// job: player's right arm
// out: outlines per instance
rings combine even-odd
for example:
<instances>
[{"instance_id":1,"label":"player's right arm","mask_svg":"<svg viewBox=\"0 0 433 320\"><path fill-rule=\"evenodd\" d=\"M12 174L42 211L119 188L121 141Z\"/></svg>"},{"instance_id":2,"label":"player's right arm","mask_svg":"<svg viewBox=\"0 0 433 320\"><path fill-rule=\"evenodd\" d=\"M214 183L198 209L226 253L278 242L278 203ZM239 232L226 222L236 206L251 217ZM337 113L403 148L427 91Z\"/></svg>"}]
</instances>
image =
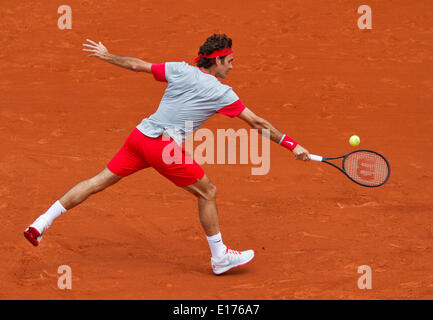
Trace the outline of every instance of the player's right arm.
<instances>
[{"instance_id":1,"label":"player's right arm","mask_svg":"<svg viewBox=\"0 0 433 320\"><path fill-rule=\"evenodd\" d=\"M243 120L247 123L253 128L259 130L260 134L264 130L268 130L270 135L269 139L281 145L284 138L286 136L277 129L269 122L261 117L258 116L253 112L249 109L245 107L245 108L237 117ZM300 145L296 143L296 146L293 148L289 148L293 153L297 160L310 160L310 156L308 151ZM291 141L287 143L292 143ZM288 146L282 145L286 147Z\"/></svg>"},{"instance_id":2,"label":"player's right arm","mask_svg":"<svg viewBox=\"0 0 433 320\"><path fill-rule=\"evenodd\" d=\"M94 56L102 60L124 68L137 72L144 72L151 73L152 64L137 58L124 56L120 56L113 54L109 53L107 49L101 42L97 43L91 40L86 39L89 43L83 44L84 47L86 47L83 51L91 52L90 57Z\"/></svg>"}]
</instances>

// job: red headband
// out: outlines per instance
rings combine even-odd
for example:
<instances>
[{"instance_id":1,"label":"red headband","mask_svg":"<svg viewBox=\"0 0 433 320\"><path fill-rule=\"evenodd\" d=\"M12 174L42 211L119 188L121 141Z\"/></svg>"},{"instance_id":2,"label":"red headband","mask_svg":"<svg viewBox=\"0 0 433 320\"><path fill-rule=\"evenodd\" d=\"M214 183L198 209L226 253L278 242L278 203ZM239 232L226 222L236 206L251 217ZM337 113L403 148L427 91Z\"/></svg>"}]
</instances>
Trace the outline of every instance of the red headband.
<instances>
[{"instance_id":1,"label":"red headband","mask_svg":"<svg viewBox=\"0 0 433 320\"><path fill-rule=\"evenodd\" d=\"M209 58L213 58L226 56L232 53L234 53L233 52L232 48L224 48L226 49L217 50L208 55L204 54L200 54L194 61L194 63L197 63L200 58L204 57Z\"/></svg>"}]
</instances>

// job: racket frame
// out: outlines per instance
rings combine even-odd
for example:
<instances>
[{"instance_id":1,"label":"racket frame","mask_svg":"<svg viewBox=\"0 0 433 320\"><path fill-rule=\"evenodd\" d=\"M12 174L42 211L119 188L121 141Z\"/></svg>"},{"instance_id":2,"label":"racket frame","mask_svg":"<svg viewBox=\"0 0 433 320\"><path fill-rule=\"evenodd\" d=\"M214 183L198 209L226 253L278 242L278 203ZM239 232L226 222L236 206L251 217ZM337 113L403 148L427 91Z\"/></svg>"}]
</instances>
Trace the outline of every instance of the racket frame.
<instances>
[{"instance_id":1,"label":"racket frame","mask_svg":"<svg viewBox=\"0 0 433 320\"><path fill-rule=\"evenodd\" d=\"M328 164L336 168L346 175L349 179L358 184L365 187L378 187L386 183L390 176L390 172L391 170L390 165L388 161L384 156L377 152L372 150L364 149L358 149L341 156L335 157L324 157L316 155L310 155L311 160L316 161L323 162ZM344 164L347 157L352 154L358 152L363 152L361 151L373 153L377 155L382 158L385 162L388 168L388 174L384 181L380 184L376 185L370 185L364 184L355 180L351 177L348 174L345 169L345 168ZM326 160L336 160L341 158L342 159L342 163L341 167L340 167L333 163Z\"/></svg>"}]
</instances>

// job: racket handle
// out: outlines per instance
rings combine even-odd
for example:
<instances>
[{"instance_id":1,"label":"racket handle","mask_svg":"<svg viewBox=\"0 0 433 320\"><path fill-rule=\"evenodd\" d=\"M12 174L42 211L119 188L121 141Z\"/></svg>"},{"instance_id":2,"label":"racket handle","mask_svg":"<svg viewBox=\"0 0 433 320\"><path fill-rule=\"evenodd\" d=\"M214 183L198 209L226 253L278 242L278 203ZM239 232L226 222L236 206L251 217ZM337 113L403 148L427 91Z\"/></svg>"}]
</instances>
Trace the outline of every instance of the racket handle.
<instances>
[{"instance_id":1,"label":"racket handle","mask_svg":"<svg viewBox=\"0 0 433 320\"><path fill-rule=\"evenodd\" d=\"M316 161L321 162L323 158L323 157L316 155L310 154L310 158L312 161Z\"/></svg>"}]
</instances>

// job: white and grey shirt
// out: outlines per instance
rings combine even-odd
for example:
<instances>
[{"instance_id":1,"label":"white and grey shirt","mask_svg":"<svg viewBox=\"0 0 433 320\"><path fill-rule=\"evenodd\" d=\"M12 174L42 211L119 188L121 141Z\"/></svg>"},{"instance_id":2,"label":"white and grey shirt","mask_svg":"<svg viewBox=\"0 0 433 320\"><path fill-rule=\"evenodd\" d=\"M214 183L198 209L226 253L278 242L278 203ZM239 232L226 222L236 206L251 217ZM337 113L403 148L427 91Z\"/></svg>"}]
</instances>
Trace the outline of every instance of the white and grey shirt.
<instances>
[{"instance_id":1,"label":"white and grey shirt","mask_svg":"<svg viewBox=\"0 0 433 320\"><path fill-rule=\"evenodd\" d=\"M199 128L204 122L217 112L227 115L231 117L235 117L243 111L245 107L231 87L220 83L216 77L184 62L168 62L160 64L153 64L151 68L153 74L156 80L160 81L164 81L168 83L167 87L157 110L150 116L144 119L137 127L144 135L154 138L161 136L164 132L170 136L180 146L188 135Z\"/></svg>"}]
</instances>

